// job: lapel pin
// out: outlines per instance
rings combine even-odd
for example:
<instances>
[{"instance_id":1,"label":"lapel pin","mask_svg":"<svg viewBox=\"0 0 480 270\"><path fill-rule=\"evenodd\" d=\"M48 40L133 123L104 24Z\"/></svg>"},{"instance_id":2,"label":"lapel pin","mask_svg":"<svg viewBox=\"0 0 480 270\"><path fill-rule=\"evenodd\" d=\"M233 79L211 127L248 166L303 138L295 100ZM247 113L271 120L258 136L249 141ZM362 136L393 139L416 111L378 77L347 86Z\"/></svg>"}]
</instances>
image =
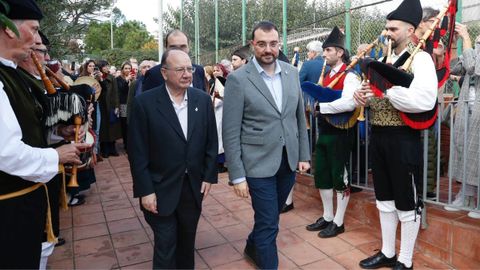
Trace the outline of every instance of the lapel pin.
<instances>
[{"instance_id":1,"label":"lapel pin","mask_svg":"<svg viewBox=\"0 0 480 270\"><path fill-rule=\"evenodd\" d=\"M195 109L196 113L198 111L198 107L196 107Z\"/></svg>"}]
</instances>

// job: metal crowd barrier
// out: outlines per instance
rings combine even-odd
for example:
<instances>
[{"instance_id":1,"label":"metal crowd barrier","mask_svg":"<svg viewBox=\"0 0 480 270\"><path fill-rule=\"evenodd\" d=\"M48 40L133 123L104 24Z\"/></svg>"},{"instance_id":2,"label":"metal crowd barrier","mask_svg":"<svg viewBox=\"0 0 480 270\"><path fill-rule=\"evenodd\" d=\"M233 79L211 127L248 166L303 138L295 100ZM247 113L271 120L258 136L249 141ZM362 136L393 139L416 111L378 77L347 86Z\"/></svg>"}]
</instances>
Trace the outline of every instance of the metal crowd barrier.
<instances>
[{"instance_id":1,"label":"metal crowd barrier","mask_svg":"<svg viewBox=\"0 0 480 270\"><path fill-rule=\"evenodd\" d=\"M476 183L476 202L474 205L461 206L456 206L452 204L458 191L462 190L462 200L464 205L467 199L466 193L466 181L461 180L466 178L466 172L467 166L478 166L480 169L480 150L478 154L479 164L467 164L467 152L463 150L463 173L461 179L453 179L452 167L454 160L454 123L455 119L453 113L460 102L470 102L465 100L459 101L453 101L447 102L439 102L438 107L439 109L436 123L432 128L422 131L423 137L423 187L421 196L426 205L430 204L434 205L447 206L460 210L480 212L480 173ZM369 117L368 110L366 107L365 114L365 122L366 130L364 140L360 136L360 127L357 125L356 145L352 152L348 170L352 186L368 190L373 190L373 183L369 166ZM428 152L429 138L429 132L435 132L436 148L435 197L427 197L427 180L429 168ZM448 173L445 177L441 175L441 163L442 153L441 149L442 137L442 123L449 123L450 133L448 163ZM315 172L315 144L317 140L319 132L316 117L310 112L309 117L311 125L309 134L310 148L312 160L312 166L311 177ZM427 228L426 218L427 208L422 210L422 228ZM479 130L469 130L469 120L465 116L464 129L469 132L480 132ZM468 139L467 132L464 133L463 143L465 149ZM449 116L445 120L444 113L450 110ZM468 114L468 106L463 106L465 114ZM480 106L480 99L477 98L475 106ZM363 162L364 166L360 166Z\"/></svg>"}]
</instances>

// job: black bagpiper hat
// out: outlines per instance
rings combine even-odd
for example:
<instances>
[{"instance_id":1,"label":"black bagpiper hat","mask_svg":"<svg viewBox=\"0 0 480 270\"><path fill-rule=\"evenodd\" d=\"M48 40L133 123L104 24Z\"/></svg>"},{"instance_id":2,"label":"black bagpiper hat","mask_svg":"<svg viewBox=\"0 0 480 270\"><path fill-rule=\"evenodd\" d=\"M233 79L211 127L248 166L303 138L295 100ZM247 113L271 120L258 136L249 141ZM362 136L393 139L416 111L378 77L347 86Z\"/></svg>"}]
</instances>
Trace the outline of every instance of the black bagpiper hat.
<instances>
[{"instance_id":1,"label":"black bagpiper hat","mask_svg":"<svg viewBox=\"0 0 480 270\"><path fill-rule=\"evenodd\" d=\"M343 49L345 49L345 36L340 30L337 26L335 26L332 31L324 42L322 46L322 48L333 47L337 47Z\"/></svg>"},{"instance_id":2,"label":"black bagpiper hat","mask_svg":"<svg viewBox=\"0 0 480 270\"><path fill-rule=\"evenodd\" d=\"M0 13L5 14L9 19L16 20L40 20L44 17L42 12L34 0L4 0L9 7L9 12L7 13L4 5L0 3Z\"/></svg>"},{"instance_id":3,"label":"black bagpiper hat","mask_svg":"<svg viewBox=\"0 0 480 270\"><path fill-rule=\"evenodd\" d=\"M398 8L387 15L386 20L398 20L406 22L412 24L416 28L422 20L422 8L420 0L404 0L398 7Z\"/></svg>"}]
</instances>

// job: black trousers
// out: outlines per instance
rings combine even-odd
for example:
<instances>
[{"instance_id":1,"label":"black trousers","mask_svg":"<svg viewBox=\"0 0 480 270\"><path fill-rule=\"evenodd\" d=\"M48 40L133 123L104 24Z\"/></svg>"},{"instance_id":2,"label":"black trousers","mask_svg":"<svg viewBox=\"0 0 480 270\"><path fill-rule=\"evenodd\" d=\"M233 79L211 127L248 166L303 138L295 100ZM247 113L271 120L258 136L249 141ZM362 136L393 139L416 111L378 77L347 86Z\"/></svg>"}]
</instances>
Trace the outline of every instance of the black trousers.
<instances>
[{"instance_id":1,"label":"black trousers","mask_svg":"<svg viewBox=\"0 0 480 270\"><path fill-rule=\"evenodd\" d=\"M197 205L195 201L190 183L186 175L183 180L183 184L182 191L179 202L175 211L170 216L162 216L156 215L148 211L144 210L144 215L145 219L152 229L154 233L154 248L153 269L194 269L194 255L195 239L197 227L200 216L201 210Z\"/></svg>"},{"instance_id":2,"label":"black trousers","mask_svg":"<svg viewBox=\"0 0 480 270\"><path fill-rule=\"evenodd\" d=\"M47 199L44 188L41 187L34 191L19 197L0 201L0 269L38 269L40 261L42 240L46 222Z\"/></svg>"},{"instance_id":3,"label":"black trousers","mask_svg":"<svg viewBox=\"0 0 480 270\"><path fill-rule=\"evenodd\" d=\"M423 163L422 148L419 131L411 129L407 127L372 127L371 143L372 171L376 199L380 201L389 201L394 200L396 208L403 211L410 211L416 209L419 194L422 194L422 167Z\"/></svg>"}]
</instances>

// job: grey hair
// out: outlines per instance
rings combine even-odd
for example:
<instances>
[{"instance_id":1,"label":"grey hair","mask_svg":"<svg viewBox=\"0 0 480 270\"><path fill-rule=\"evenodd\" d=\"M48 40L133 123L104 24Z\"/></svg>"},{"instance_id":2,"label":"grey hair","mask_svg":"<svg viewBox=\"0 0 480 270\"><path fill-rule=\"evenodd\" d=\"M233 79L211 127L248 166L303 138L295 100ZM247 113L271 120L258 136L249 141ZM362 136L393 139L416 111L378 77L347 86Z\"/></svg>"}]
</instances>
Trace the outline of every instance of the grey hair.
<instances>
[{"instance_id":1,"label":"grey hair","mask_svg":"<svg viewBox=\"0 0 480 270\"><path fill-rule=\"evenodd\" d=\"M308 51L313 51L319 53L321 53L323 50L322 45L323 47L323 43L317 40L316 40L309 42L306 47Z\"/></svg>"},{"instance_id":2,"label":"grey hair","mask_svg":"<svg viewBox=\"0 0 480 270\"><path fill-rule=\"evenodd\" d=\"M435 9L431 7L424 7L422 11L422 21L424 21L424 22L430 19L431 18L435 17L439 14L439 10Z\"/></svg>"}]
</instances>

